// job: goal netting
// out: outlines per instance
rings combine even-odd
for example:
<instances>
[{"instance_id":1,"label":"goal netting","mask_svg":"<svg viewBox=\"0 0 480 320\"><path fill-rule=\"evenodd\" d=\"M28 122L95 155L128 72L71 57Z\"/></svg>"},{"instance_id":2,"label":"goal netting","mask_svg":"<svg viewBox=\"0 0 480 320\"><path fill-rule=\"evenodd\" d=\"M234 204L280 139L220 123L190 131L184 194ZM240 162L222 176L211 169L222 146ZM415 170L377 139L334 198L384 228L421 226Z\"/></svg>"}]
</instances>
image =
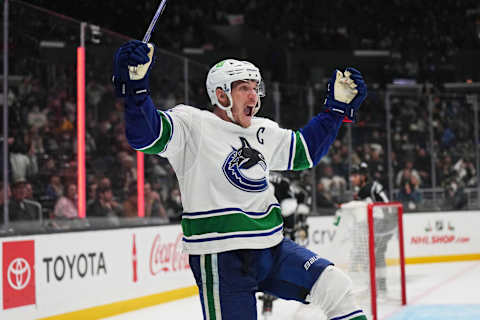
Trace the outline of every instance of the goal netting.
<instances>
[{"instance_id":1,"label":"goal netting","mask_svg":"<svg viewBox=\"0 0 480 320\"><path fill-rule=\"evenodd\" d=\"M401 305L406 304L405 277L403 245L402 204L394 202L388 203L370 203L354 201L342 205L336 214L336 234L334 244L336 253L332 260L336 265L348 273L354 282L354 291L358 302L371 319L383 319L398 309Z\"/></svg>"}]
</instances>

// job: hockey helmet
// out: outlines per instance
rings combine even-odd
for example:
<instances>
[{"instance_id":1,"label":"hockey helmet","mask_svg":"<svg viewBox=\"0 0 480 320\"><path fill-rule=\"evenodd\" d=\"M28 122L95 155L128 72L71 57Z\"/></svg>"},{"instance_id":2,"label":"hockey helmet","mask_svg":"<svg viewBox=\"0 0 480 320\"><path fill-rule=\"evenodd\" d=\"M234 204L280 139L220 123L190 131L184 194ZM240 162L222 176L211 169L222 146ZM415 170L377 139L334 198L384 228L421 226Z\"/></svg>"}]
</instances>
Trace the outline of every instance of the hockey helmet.
<instances>
[{"instance_id":1,"label":"hockey helmet","mask_svg":"<svg viewBox=\"0 0 480 320\"><path fill-rule=\"evenodd\" d=\"M206 81L206 87L212 105L216 105L220 108L226 111L229 117L233 122L233 116L231 112L232 105L233 103L231 93L231 86L233 82L241 80L253 80L257 82L258 93L259 99L253 111L253 116L257 113L261 106L260 98L265 96L265 87L259 69L253 64L247 61L241 61L233 59L227 59L217 63L209 70ZM218 100L216 93L216 88L221 88L226 93L229 100L229 105L226 107L222 106Z\"/></svg>"}]
</instances>

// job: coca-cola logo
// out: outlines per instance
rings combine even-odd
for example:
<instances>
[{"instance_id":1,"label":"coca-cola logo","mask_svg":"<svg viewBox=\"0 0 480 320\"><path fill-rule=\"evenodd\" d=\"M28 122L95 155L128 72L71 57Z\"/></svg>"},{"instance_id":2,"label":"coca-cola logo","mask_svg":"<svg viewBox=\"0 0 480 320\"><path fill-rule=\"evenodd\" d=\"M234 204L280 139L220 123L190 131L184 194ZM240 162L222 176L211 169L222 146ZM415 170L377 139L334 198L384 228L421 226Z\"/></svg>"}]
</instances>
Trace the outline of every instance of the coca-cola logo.
<instances>
[{"instance_id":1,"label":"coca-cola logo","mask_svg":"<svg viewBox=\"0 0 480 320\"><path fill-rule=\"evenodd\" d=\"M156 275L161 272L174 272L183 270L190 269L188 259L188 255L181 252L181 246L182 234L179 234L174 242L162 242L162 238L159 234L155 237L151 248L149 265L151 274Z\"/></svg>"},{"instance_id":2,"label":"coca-cola logo","mask_svg":"<svg viewBox=\"0 0 480 320\"><path fill-rule=\"evenodd\" d=\"M9 264L7 272L8 282L11 287L16 290L21 290L25 288L28 284L30 280L31 276L31 268L29 264L25 259L21 258L16 258Z\"/></svg>"}]
</instances>

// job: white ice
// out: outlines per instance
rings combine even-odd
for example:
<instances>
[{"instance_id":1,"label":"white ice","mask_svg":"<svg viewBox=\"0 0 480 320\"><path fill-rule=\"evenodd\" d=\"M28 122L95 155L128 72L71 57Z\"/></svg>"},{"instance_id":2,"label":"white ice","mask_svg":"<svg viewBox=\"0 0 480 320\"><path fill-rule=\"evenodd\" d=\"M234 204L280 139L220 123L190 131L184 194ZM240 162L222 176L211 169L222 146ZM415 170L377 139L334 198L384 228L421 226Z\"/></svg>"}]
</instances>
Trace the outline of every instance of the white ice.
<instances>
[{"instance_id":1,"label":"white ice","mask_svg":"<svg viewBox=\"0 0 480 320\"><path fill-rule=\"evenodd\" d=\"M417 315L412 316L411 310L428 313L420 310L448 310L448 308L454 308L455 319L463 320L480 319L480 261L469 261L464 262L406 265L407 291L407 306L394 308L386 314L379 313L379 320L387 320L420 319ZM202 320L200 299L196 296L188 298L107 318L109 320L146 320L175 319ZM322 320L325 319L312 308L302 308L301 304L295 302L276 300L273 306L273 314L266 318L259 313L258 319L293 320L311 319ZM478 317L469 317L466 313L470 314L473 307L475 315L478 310ZM421 319L439 319L438 313L430 317L422 317ZM465 317L461 317L464 310ZM434 306L443 306L441 308Z\"/></svg>"}]
</instances>

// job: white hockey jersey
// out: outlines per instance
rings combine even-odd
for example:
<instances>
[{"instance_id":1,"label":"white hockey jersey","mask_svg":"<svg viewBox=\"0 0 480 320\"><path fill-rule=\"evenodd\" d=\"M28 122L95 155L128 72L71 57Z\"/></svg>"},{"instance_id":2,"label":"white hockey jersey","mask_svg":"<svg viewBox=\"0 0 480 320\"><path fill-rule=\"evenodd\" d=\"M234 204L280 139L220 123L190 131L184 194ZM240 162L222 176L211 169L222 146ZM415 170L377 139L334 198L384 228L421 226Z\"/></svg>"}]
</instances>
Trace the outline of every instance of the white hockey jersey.
<instances>
[{"instance_id":1,"label":"white hockey jersey","mask_svg":"<svg viewBox=\"0 0 480 320\"><path fill-rule=\"evenodd\" d=\"M166 112L158 111L161 117L161 128L157 139L148 146L137 150L147 153L160 155L167 158L175 171L179 182L184 212L182 216L183 246L185 252L191 254L200 254L215 253L238 249L256 249L272 247L283 239L283 225L280 206L274 196L274 190L269 184L269 170L297 170L312 167L312 161L302 134L298 131L282 129L274 122L264 118L254 117L250 128L243 128L237 125L223 120L211 112L184 105L180 105Z\"/></svg>"}]
</instances>

